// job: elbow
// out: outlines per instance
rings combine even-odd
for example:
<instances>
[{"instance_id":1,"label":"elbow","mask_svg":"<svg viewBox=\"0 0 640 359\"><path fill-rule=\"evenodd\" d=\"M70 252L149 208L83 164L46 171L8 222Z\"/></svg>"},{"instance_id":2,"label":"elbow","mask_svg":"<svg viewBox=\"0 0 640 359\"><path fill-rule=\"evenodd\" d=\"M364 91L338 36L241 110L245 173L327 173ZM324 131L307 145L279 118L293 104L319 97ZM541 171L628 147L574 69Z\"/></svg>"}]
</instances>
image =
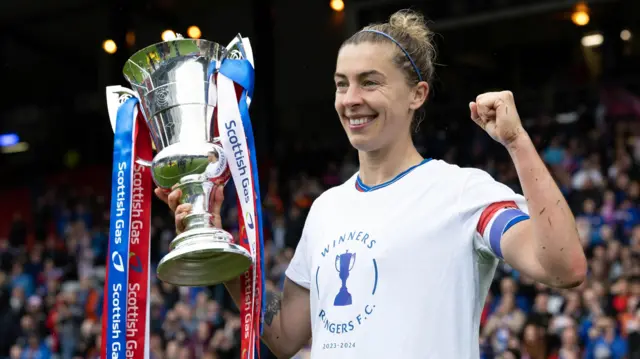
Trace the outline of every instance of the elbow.
<instances>
[{"instance_id":1,"label":"elbow","mask_svg":"<svg viewBox=\"0 0 640 359\"><path fill-rule=\"evenodd\" d=\"M274 356L279 359L288 359L292 357L295 353L293 355L289 353L286 349L287 348L282 348L282 346L276 346L272 344L274 343L270 343L266 342L263 338L263 343L268 347L270 352Z\"/></svg>"},{"instance_id":2,"label":"elbow","mask_svg":"<svg viewBox=\"0 0 640 359\"><path fill-rule=\"evenodd\" d=\"M277 351L272 351L276 358L281 359L290 359L294 357L299 351L300 350L295 350L292 348L279 348L279 350Z\"/></svg>"},{"instance_id":3,"label":"elbow","mask_svg":"<svg viewBox=\"0 0 640 359\"><path fill-rule=\"evenodd\" d=\"M569 276L560 282L556 287L560 289L572 289L578 287L585 281L586 277L586 273L576 273Z\"/></svg>"},{"instance_id":4,"label":"elbow","mask_svg":"<svg viewBox=\"0 0 640 359\"><path fill-rule=\"evenodd\" d=\"M286 340L282 335L278 335L270 338L272 340L266 340L263 337L263 341L269 349L274 356L279 359L288 359L292 358L299 352L303 345L296 345L294 341L290 340Z\"/></svg>"},{"instance_id":5,"label":"elbow","mask_svg":"<svg viewBox=\"0 0 640 359\"><path fill-rule=\"evenodd\" d=\"M581 285L586 279L588 268L587 260L584 252L580 246L580 248L575 256L572 267L570 271L572 273L571 277L573 285L572 288Z\"/></svg>"},{"instance_id":6,"label":"elbow","mask_svg":"<svg viewBox=\"0 0 640 359\"><path fill-rule=\"evenodd\" d=\"M583 251L581 249L576 255L572 256L574 260L570 260L566 263L570 265L564 271L564 276L556 276L554 279L555 284L554 287L565 289L569 289L577 287L581 285L585 281L587 274L587 261Z\"/></svg>"}]
</instances>

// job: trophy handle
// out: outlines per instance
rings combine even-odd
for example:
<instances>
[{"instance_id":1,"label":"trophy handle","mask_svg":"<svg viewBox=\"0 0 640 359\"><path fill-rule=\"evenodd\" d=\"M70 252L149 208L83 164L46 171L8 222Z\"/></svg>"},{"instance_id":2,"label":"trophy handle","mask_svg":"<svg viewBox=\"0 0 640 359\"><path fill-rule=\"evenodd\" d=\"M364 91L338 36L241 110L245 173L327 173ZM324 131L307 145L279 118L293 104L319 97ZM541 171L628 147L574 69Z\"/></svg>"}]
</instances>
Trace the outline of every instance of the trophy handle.
<instances>
[{"instance_id":1,"label":"trophy handle","mask_svg":"<svg viewBox=\"0 0 640 359\"><path fill-rule=\"evenodd\" d=\"M353 253L352 258L352 260L350 264L349 270L350 272L353 268L355 264L356 257L356 253Z\"/></svg>"},{"instance_id":2,"label":"trophy handle","mask_svg":"<svg viewBox=\"0 0 640 359\"><path fill-rule=\"evenodd\" d=\"M246 54L241 34L238 33L231 41L226 47L227 53L227 58L236 59L246 59Z\"/></svg>"},{"instance_id":3,"label":"trophy handle","mask_svg":"<svg viewBox=\"0 0 640 359\"><path fill-rule=\"evenodd\" d=\"M138 158L137 158L135 162L140 165L149 168L151 168L152 164L152 162L150 161Z\"/></svg>"},{"instance_id":4,"label":"trophy handle","mask_svg":"<svg viewBox=\"0 0 640 359\"><path fill-rule=\"evenodd\" d=\"M341 255L336 255L335 265L336 271L340 272L339 266L340 256Z\"/></svg>"}]
</instances>

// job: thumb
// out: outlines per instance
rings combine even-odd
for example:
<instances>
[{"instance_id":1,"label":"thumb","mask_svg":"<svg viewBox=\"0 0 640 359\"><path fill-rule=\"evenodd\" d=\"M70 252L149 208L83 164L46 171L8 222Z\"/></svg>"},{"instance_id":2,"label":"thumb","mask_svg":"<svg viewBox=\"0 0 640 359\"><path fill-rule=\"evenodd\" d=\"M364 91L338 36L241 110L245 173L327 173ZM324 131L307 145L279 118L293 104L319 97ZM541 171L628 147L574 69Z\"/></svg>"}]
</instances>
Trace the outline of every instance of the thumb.
<instances>
[{"instance_id":1,"label":"thumb","mask_svg":"<svg viewBox=\"0 0 640 359\"><path fill-rule=\"evenodd\" d=\"M478 104L473 101L469 103L470 112L470 116L473 121L482 128L484 128L484 124L478 112Z\"/></svg>"},{"instance_id":2,"label":"thumb","mask_svg":"<svg viewBox=\"0 0 640 359\"><path fill-rule=\"evenodd\" d=\"M478 117L477 109L477 105L476 103L472 101L471 103L470 101L468 105L470 110L471 116L472 120L473 119L477 117Z\"/></svg>"},{"instance_id":3,"label":"thumb","mask_svg":"<svg viewBox=\"0 0 640 359\"><path fill-rule=\"evenodd\" d=\"M213 203L211 208L214 219L214 223L213 223L216 228L222 228L221 215L221 209L224 198L224 186L216 186L213 192Z\"/></svg>"}]
</instances>

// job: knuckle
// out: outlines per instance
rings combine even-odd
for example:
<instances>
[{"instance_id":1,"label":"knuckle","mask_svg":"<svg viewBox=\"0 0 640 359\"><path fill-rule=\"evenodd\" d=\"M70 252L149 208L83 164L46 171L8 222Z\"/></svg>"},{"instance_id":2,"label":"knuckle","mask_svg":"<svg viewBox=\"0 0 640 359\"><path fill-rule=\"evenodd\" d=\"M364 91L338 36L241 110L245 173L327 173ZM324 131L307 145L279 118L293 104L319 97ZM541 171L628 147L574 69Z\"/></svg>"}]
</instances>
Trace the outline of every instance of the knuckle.
<instances>
[{"instance_id":1,"label":"knuckle","mask_svg":"<svg viewBox=\"0 0 640 359\"><path fill-rule=\"evenodd\" d=\"M186 215L189 210L190 210L190 206L187 204L181 204L177 206L176 211L182 215Z\"/></svg>"}]
</instances>

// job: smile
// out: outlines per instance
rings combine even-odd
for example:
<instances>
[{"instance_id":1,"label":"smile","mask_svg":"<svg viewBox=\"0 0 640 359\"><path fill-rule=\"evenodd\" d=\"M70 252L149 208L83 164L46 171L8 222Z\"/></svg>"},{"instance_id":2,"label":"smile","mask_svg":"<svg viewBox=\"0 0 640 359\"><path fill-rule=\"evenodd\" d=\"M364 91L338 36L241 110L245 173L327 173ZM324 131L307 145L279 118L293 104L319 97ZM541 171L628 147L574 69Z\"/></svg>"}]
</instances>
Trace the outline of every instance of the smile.
<instances>
[{"instance_id":1,"label":"smile","mask_svg":"<svg viewBox=\"0 0 640 359\"><path fill-rule=\"evenodd\" d=\"M364 117L350 118L347 121L350 129L358 129L362 128L366 126L372 122L377 118L377 114L376 116L368 116Z\"/></svg>"}]
</instances>

